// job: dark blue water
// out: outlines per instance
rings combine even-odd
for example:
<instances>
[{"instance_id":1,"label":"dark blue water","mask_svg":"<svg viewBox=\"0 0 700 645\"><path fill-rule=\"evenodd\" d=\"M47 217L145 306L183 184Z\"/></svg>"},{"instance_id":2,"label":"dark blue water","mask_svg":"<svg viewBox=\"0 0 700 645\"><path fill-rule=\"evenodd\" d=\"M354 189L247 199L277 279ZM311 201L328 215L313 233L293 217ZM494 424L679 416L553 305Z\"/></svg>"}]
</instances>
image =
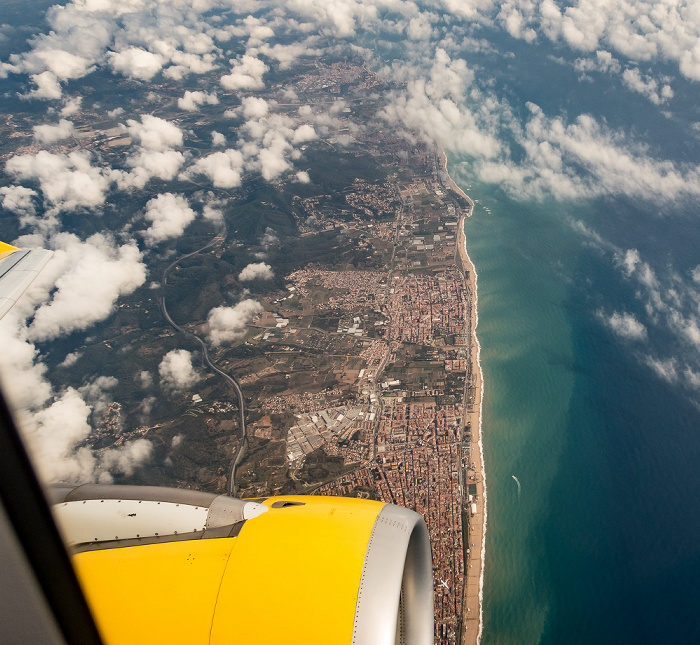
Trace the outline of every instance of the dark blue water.
<instances>
[{"instance_id":1,"label":"dark blue water","mask_svg":"<svg viewBox=\"0 0 700 645\"><path fill-rule=\"evenodd\" d=\"M686 387L665 382L643 361L643 351L617 338L595 313L601 309L645 312L633 288L617 268L612 254L593 247L570 223L584 219L624 248L637 248L650 260L657 257L647 238L664 236L658 249L662 268L668 265L668 253L677 247L676 270L682 273L694 262L692 233L676 231L684 239L676 244L667 221L653 220L635 238L624 220L602 226L600 210L626 207L611 200L575 204L521 202L504 196L496 187L477 184L466 178L480 202L466 228L468 249L479 274L479 335L485 379L484 439L488 487L488 520L483 643L690 643L700 639L700 618L696 609L700 593L700 415ZM650 332L648 344L671 350L677 341L661 327ZM519 497L513 475L517 476L523 488Z\"/></svg>"}]
</instances>

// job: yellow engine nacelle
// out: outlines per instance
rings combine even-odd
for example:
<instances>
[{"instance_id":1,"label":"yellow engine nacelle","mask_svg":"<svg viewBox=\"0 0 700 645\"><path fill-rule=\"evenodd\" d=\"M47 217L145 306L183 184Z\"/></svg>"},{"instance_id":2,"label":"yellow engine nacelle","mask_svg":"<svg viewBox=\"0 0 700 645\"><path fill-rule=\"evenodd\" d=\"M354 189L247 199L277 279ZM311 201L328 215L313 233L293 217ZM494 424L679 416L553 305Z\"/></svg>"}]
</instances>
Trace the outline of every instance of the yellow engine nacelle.
<instances>
[{"instance_id":1,"label":"yellow engine nacelle","mask_svg":"<svg viewBox=\"0 0 700 645\"><path fill-rule=\"evenodd\" d=\"M421 516L407 509L384 503L336 497L288 496L249 501L179 489L90 485L54 490L54 514L74 552L73 562L106 643L259 643L428 644L433 642L432 563L427 529Z\"/></svg>"}]
</instances>

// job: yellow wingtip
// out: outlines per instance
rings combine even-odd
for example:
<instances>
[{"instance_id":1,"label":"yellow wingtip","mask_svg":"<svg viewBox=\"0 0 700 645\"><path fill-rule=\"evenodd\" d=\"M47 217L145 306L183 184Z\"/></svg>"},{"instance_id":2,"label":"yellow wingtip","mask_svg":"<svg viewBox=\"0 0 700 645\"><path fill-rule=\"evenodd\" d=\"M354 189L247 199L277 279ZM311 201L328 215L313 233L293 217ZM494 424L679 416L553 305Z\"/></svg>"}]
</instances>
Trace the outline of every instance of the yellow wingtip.
<instances>
[{"instance_id":1,"label":"yellow wingtip","mask_svg":"<svg viewBox=\"0 0 700 645\"><path fill-rule=\"evenodd\" d=\"M19 248L9 244L0 241L0 253L3 253L9 251L14 251L19 250Z\"/></svg>"}]
</instances>

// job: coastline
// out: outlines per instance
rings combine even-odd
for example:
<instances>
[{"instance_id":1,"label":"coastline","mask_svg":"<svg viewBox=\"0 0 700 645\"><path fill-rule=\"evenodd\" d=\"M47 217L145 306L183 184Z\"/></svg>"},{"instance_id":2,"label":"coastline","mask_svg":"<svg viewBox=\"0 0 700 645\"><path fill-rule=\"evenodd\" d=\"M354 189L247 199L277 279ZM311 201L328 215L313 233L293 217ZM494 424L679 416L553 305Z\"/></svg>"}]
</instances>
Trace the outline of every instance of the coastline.
<instances>
[{"instance_id":1,"label":"coastline","mask_svg":"<svg viewBox=\"0 0 700 645\"><path fill-rule=\"evenodd\" d=\"M473 295L470 316L471 342L476 351L470 353L471 363L471 379L465 385L463 426L470 429L470 471L474 473L465 484L474 483L476 487L476 513L470 518L467 545L469 553L465 562L465 576L462 612L463 626L460 642L464 645L478 645L483 631L483 593L487 512L487 496L482 437L483 376L480 361L480 346L477 336L478 315L477 272L468 254L464 229L465 220L472 215L474 203L451 178L447 170L447 159L444 150L439 150L439 158L444 183L468 202L468 209L460 215L458 226L457 248L468 290ZM468 488L464 492L465 497L469 494Z\"/></svg>"}]
</instances>

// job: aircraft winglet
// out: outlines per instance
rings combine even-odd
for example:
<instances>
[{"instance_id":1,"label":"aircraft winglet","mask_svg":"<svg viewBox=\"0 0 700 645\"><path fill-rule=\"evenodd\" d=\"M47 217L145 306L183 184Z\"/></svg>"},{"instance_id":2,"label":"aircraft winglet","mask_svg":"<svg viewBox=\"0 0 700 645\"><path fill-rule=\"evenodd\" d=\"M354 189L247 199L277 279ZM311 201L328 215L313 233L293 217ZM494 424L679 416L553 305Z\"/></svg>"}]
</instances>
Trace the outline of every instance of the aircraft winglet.
<instances>
[{"instance_id":1,"label":"aircraft winglet","mask_svg":"<svg viewBox=\"0 0 700 645\"><path fill-rule=\"evenodd\" d=\"M42 249L22 249L0 241L0 319L4 316L14 305L46 265L53 254L53 251Z\"/></svg>"}]
</instances>

